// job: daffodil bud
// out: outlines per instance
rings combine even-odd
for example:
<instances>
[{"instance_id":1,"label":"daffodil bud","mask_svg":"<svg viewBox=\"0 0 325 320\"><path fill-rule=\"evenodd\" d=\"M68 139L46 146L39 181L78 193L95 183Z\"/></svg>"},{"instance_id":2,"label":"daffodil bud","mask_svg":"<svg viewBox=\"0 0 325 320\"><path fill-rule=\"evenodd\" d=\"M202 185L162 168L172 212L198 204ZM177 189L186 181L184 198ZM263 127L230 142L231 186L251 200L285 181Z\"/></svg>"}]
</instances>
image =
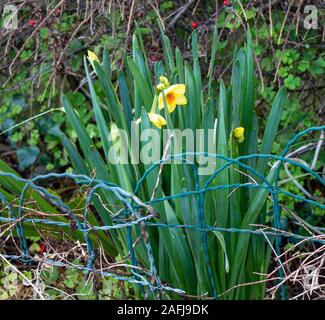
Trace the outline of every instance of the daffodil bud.
<instances>
[{"instance_id":1,"label":"daffodil bud","mask_svg":"<svg viewBox=\"0 0 325 320\"><path fill-rule=\"evenodd\" d=\"M120 137L119 130L116 124L114 123L112 123L111 126L111 131L110 129L111 137L112 141L114 144L118 142Z\"/></svg>"},{"instance_id":2,"label":"daffodil bud","mask_svg":"<svg viewBox=\"0 0 325 320\"><path fill-rule=\"evenodd\" d=\"M94 61L98 61L96 62L100 63L98 56L93 52L89 50L87 51L88 55L87 57L94 71L96 71L94 64Z\"/></svg>"},{"instance_id":3,"label":"daffodil bud","mask_svg":"<svg viewBox=\"0 0 325 320\"><path fill-rule=\"evenodd\" d=\"M99 59L97 55L93 52L89 50L87 51L88 55L88 59L91 64L93 62L96 61L99 63Z\"/></svg>"},{"instance_id":4,"label":"daffodil bud","mask_svg":"<svg viewBox=\"0 0 325 320\"><path fill-rule=\"evenodd\" d=\"M170 85L169 81L165 76L161 76L159 77L160 83L164 85L164 89L168 88Z\"/></svg>"},{"instance_id":5,"label":"daffodil bud","mask_svg":"<svg viewBox=\"0 0 325 320\"><path fill-rule=\"evenodd\" d=\"M244 133L245 129L242 127L239 127L235 128L233 132L233 136L237 143L242 143L244 140Z\"/></svg>"},{"instance_id":6,"label":"daffodil bud","mask_svg":"<svg viewBox=\"0 0 325 320\"><path fill-rule=\"evenodd\" d=\"M165 85L163 83L159 83L156 87L158 91L163 91L165 89Z\"/></svg>"}]
</instances>

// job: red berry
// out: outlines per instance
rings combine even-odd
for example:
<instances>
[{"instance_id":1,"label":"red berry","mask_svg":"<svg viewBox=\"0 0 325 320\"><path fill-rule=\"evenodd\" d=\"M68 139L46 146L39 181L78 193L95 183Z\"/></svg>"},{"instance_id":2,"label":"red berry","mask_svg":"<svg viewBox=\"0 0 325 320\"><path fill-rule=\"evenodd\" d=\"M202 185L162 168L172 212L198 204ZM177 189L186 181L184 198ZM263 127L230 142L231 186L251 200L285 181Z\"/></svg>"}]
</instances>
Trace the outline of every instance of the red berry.
<instances>
[{"instance_id":1,"label":"red berry","mask_svg":"<svg viewBox=\"0 0 325 320\"><path fill-rule=\"evenodd\" d=\"M45 246L42 242L42 244L40 244L40 254L43 254L45 251Z\"/></svg>"},{"instance_id":2,"label":"red berry","mask_svg":"<svg viewBox=\"0 0 325 320\"><path fill-rule=\"evenodd\" d=\"M224 0L223 2L224 6L228 6L229 4L229 0Z\"/></svg>"},{"instance_id":3,"label":"red berry","mask_svg":"<svg viewBox=\"0 0 325 320\"><path fill-rule=\"evenodd\" d=\"M36 20L34 19L29 19L28 21L28 25L33 27L34 29L36 26Z\"/></svg>"},{"instance_id":4,"label":"red berry","mask_svg":"<svg viewBox=\"0 0 325 320\"><path fill-rule=\"evenodd\" d=\"M195 20L192 24L192 29L197 29L198 27L198 22L196 21Z\"/></svg>"}]
</instances>

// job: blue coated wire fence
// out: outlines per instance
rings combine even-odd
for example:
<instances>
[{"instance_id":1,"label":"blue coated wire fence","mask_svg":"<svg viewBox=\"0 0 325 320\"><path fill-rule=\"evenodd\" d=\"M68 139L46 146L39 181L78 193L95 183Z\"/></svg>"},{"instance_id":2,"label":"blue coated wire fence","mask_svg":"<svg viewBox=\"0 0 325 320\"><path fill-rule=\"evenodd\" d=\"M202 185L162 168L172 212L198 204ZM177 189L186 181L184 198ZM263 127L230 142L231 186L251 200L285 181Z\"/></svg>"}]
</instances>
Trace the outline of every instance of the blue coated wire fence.
<instances>
[{"instance_id":1,"label":"blue coated wire fence","mask_svg":"<svg viewBox=\"0 0 325 320\"><path fill-rule=\"evenodd\" d=\"M3 255L6 259L15 260L28 264L36 261L35 255L29 251L25 230L28 225L36 225L39 230L47 226L54 226L80 233L87 246L87 258L84 265L73 265L73 267L84 271L98 273L102 275L142 286L147 290L154 293L168 291L177 294L185 294L184 288L175 288L163 282L160 278L153 255L150 239L147 228L179 228L199 231L201 235L202 246L214 291L214 297L218 298L211 270L212 266L209 260L207 233L215 231L226 233L241 233L258 235L262 236L269 235L275 238L275 247L278 254L280 254L281 242L283 238L295 239L300 242L304 240L324 244L324 237L318 236L306 237L300 234L294 234L281 229L279 195L285 195L294 200L302 201L325 210L324 202L308 198L303 195L294 194L279 188L279 175L283 164L287 162L302 169L316 179L321 187L325 186L324 178L302 163L291 159L287 157L290 149L299 139L311 132L324 130L325 126L308 129L300 133L290 141L280 156L259 154L244 156L233 159L221 155L202 153L206 157L223 159L226 163L218 169L205 181L204 185L199 185L196 166L192 163L195 179L195 190L153 199L149 201L142 201L137 195L141 184L145 183L148 174L163 163L172 159L184 159L188 154L180 154L171 156L157 162L149 168L137 183L133 192L128 192L116 185L109 182L78 174L60 173L52 173L37 176L31 179L24 179L9 172L0 172L0 177L5 178L23 185L22 191L19 197L19 208L14 208L6 192L0 192L0 227L12 226L16 231L20 246L20 253L15 255ZM252 227L247 229L225 228L205 224L204 198L210 191L226 189L231 190L236 188L263 188L268 191L273 201L273 215L272 224L268 230L263 230ZM90 233L100 231L108 232L113 230L121 229L128 230L129 256L133 264L137 265L137 258L136 253L132 245L134 240L131 234L132 226L139 226L141 230L140 235L145 245L147 255L149 259L149 268L141 272L136 268L132 269L132 275L123 275L112 272L103 271L96 268L96 260L98 249L90 237ZM195 197L198 215L197 223L189 225L158 223L153 219L156 214L151 207L156 203L184 198L185 197ZM87 186L88 190L82 216L75 213L73 209L53 192L44 187L40 186L40 182L53 178L58 179L72 179L81 186ZM106 190L112 192L122 204L122 213L112 213L112 225L92 225L89 220L88 211L98 190ZM228 185L210 186L211 181L221 172L233 164L235 164L261 180L261 184L251 183ZM30 200L27 194L31 189L38 193L48 203L67 215L68 219L55 220L55 215L43 217L32 217L32 213L28 212L26 203ZM264 158L274 162L275 177L273 182L269 182L266 178L247 165L247 160L254 158ZM72 267L65 262L45 258L46 263L61 267ZM283 276L279 267L279 277ZM119 218L123 215L129 219ZM146 216L142 212L147 212Z\"/></svg>"}]
</instances>

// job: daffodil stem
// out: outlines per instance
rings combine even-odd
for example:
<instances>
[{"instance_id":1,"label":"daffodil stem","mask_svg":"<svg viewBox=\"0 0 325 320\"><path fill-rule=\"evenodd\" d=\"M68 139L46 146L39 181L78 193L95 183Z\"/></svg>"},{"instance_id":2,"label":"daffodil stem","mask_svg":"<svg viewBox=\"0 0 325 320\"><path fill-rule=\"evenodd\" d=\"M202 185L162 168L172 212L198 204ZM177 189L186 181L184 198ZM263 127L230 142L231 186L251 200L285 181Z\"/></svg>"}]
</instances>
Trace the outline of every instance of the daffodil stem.
<instances>
[{"instance_id":1,"label":"daffodil stem","mask_svg":"<svg viewBox=\"0 0 325 320\"><path fill-rule=\"evenodd\" d=\"M233 133L231 133L231 134L228 141L228 150L230 150L230 156L234 159L238 157L238 144L237 144L233 135Z\"/></svg>"},{"instance_id":2,"label":"daffodil stem","mask_svg":"<svg viewBox=\"0 0 325 320\"><path fill-rule=\"evenodd\" d=\"M158 96L159 95L155 94L153 102L150 113L155 113L156 111L157 104L158 100Z\"/></svg>"}]
</instances>

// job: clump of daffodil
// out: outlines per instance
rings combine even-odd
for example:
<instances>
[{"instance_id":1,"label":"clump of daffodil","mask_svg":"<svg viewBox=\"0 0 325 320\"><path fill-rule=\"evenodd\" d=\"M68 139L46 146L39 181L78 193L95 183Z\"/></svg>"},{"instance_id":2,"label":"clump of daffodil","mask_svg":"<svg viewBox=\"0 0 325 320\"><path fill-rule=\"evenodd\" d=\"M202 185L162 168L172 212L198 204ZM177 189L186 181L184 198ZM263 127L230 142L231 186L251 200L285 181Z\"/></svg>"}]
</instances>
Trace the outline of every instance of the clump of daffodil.
<instances>
[{"instance_id":1,"label":"clump of daffodil","mask_svg":"<svg viewBox=\"0 0 325 320\"><path fill-rule=\"evenodd\" d=\"M94 71L96 71L94 64L94 61L98 61L96 62L100 63L98 56L93 52L89 50L87 52L88 56L87 57Z\"/></svg>"},{"instance_id":2,"label":"clump of daffodil","mask_svg":"<svg viewBox=\"0 0 325 320\"><path fill-rule=\"evenodd\" d=\"M175 109L177 105L185 105L187 104L187 100L185 96L185 86L184 84L180 84L170 85L170 84L167 78L163 76L159 77L160 82L156 87L160 92L158 100L158 106L160 110L164 108L166 103L169 113L172 113Z\"/></svg>"},{"instance_id":3,"label":"clump of daffodil","mask_svg":"<svg viewBox=\"0 0 325 320\"><path fill-rule=\"evenodd\" d=\"M236 142L238 143L242 143L244 140L244 132L246 130L242 127L238 127L233 130L233 136Z\"/></svg>"}]
</instances>

